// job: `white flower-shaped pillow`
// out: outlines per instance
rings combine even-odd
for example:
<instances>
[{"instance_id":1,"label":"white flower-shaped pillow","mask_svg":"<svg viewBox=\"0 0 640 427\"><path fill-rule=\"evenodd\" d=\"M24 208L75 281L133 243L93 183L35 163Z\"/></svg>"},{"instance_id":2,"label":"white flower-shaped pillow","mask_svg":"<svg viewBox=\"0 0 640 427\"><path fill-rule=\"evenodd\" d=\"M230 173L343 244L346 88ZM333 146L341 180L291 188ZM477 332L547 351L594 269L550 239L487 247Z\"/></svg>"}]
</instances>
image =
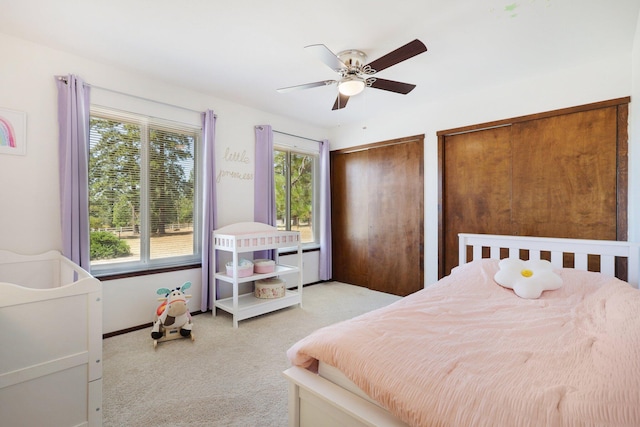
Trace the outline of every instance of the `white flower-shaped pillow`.
<instances>
[{"instance_id":1,"label":"white flower-shaped pillow","mask_svg":"<svg viewBox=\"0 0 640 427\"><path fill-rule=\"evenodd\" d=\"M551 262L544 260L533 260L525 261L513 258L507 258L500 261L499 266L499 271L495 274L494 278L497 283L504 287L512 289L520 298L534 299L539 298L544 290L558 290L562 285L562 279L557 274L553 272Z\"/></svg>"}]
</instances>

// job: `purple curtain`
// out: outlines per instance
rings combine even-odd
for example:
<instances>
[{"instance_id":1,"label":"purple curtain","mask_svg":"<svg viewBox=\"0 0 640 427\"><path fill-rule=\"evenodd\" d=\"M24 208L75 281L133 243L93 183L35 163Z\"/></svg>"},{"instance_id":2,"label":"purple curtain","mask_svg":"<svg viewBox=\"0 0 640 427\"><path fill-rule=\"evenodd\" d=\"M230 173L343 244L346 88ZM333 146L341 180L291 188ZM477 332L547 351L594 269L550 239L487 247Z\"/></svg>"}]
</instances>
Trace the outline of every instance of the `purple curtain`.
<instances>
[{"instance_id":1,"label":"purple curtain","mask_svg":"<svg viewBox=\"0 0 640 427\"><path fill-rule=\"evenodd\" d=\"M89 229L88 208L88 168L89 146L89 101L90 87L84 84L82 79L73 75L66 76L56 76L58 91L59 151L59 169L61 212L61 222L63 255L86 270L90 271Z\"/></svg>"},{"instance_id":2,"label":"purple curtain","mask_svg":"<svg viewBox=\"0 0 640 427\"><path fill-rule=\"evenodd\" d=\"M203 122L202 140L203 154L203 159L202 163L203 171L203 213L202 236L202 280L201 311L205 312L209 309L214 309L214 297L213 293L214 275L216 270L216 266L212 264L212 231L217 228L216 218L217 216L216 187L215 174L215 134L216 116L212 110L208 110L202 114Z\"/></svg>"},{"instance_id":3,"label":"purple curtain","mask_svg":"<svg viewBox=\"0 0 640 427\"><path fill-rule=\"evenodd\" d=\"M273 134L272 127L268 125L255 126L255 166L254 189L254 221L276 226L275 181L274 173ZM254 252L254 259L262 258L269 259L275 259L275 250Z\"/></svg>"},{"instance_id":4,"label":"purple curtain","mask_svg":"<svg viewBox=\"0 0 640 427\"><path fill-rule=\"evenodd\" d=\"M320 204L321 210L320 215L321 219L320 230L320 245L319 276L320 280L329 280L332 276L332 251L331 228L331 207L330 184L330 164L329 160L330 156L329 143L327 140L323 140L320 149Z\"/></svg>"},{"instance_id":5,"label":"purple curtain","mask_svg":"<svg viewBox=\"0 0 640 427\"><path fill-rule=\"evenodd\" d=\"M270 125L255 126L255 135L256 139L255 148L255 169L254 192L254 220L260 222L274 226L276 225L275 184L273 165L274 161L273 146L273 132Z\"/></svg>"}]
</instances>

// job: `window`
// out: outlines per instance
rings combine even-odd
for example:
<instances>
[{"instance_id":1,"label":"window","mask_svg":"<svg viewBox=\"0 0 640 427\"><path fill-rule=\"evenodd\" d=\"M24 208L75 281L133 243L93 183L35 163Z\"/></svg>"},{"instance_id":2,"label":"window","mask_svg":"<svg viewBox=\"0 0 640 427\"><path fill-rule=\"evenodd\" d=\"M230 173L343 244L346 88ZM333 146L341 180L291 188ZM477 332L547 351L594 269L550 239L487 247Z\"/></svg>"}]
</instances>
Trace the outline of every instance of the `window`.
<instances>
[{"instance_id":1,"label":"window","mask_svg":"<svg viewBox=\"0 0 640 427\"><path fill-rule=\"evenodd\" d=\"M319 196L319 148L316 142L304 145L299 142L294 146L285 143L284 137L276 135L274 139L274 159L276 210L277 227L282 230L289 230L300 231L303 245L317 244L319 240L318 200Z\"/></svg>"},{"instance_id":2,"label":"window","mask_svg":"<svg viewBox=\"0 0 640 427\"><path fill-rule=\"evenodd\" d=\"M89 201L91 269L93 273L118 273L189 264L200 261L200 234L198 230L198 170L196 161L201 130L193 126L170 122L139 115L92 107L90 122Z\"/></svg>"}]
</instances>

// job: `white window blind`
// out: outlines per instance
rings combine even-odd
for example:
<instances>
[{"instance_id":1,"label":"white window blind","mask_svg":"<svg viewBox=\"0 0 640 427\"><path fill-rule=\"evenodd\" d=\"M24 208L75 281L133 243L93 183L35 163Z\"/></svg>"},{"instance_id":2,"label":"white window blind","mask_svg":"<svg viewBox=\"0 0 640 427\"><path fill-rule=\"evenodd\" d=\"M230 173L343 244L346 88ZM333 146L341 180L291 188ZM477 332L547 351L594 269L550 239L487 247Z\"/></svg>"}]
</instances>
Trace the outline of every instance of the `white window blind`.
<instances>
[{"instance_id":1,"label":"white window blind","mask_svg":"<svg viewBox=\"0 0 640 427\"><path fill-rule=\"evenodd\" d=\"M200 248L198 226L198 145L201 129L190 125L92 105L90 127L89 195L92 272L122 272L177 265L199 261Z\"/></svg>"}]
</instances>

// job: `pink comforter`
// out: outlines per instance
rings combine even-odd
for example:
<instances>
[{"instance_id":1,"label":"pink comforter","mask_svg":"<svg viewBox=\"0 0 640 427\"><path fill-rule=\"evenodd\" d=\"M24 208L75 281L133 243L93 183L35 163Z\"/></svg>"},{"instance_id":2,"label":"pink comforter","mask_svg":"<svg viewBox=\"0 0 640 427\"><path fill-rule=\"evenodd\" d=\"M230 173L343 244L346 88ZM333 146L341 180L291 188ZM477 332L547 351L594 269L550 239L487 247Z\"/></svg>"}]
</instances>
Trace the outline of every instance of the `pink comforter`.
<instances>
[{"instance_id":1,"label":"pink comforter","mask_svg":"<svg viewBox=\"0 0 640 427\"><path fill-rule=\"evenodd\" d=\"M621 281L597 274L566 269L557 271L563 279L563 288L546 292L537 300L520 299L510 290L499 286L492 279L498 268L496 260L482 260L459 267L448 277L389 306L319 330L295 344L286 354L294 365L314 369L321 360L339 369L366 393L407 424L418 426L640 426L640 292Z\"/></svg>"}]
</instances>

